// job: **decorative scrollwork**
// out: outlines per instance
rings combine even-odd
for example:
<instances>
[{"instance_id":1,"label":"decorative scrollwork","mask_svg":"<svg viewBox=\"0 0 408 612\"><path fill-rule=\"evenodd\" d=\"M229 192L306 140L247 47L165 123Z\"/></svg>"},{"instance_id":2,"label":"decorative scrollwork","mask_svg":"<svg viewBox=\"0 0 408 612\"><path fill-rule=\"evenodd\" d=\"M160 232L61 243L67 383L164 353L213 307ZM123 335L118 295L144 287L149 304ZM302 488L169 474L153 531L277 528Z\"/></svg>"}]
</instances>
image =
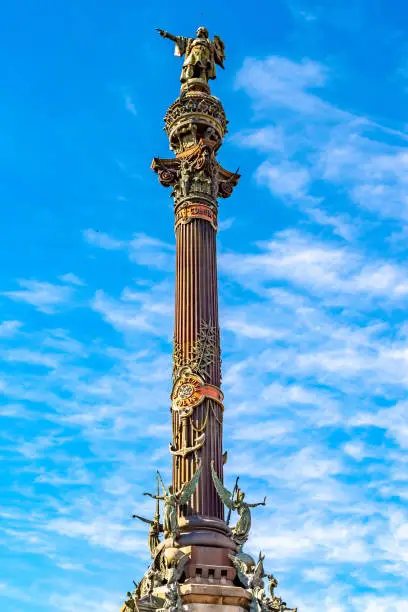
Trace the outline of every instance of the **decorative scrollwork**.
<instances>
[{"instance_id":1,"label":"decorative scrollwork","mask_svg":"<svg viewBox=\"0 0 408 612\"><path fill-rule=\"evenodd\" d=\"M168 187L172 185L176 182L177 178L177 174L174 170L163 169L159 171L158 175L159 181L163 186Z\"/></svg>"},{"instance_id":2,"label":"decorative scrollwork","mask_svg":"<svg viewBox=\"0 0 408 612\"><path fill-rule=\"evenodd\" d=\"M177 340L174 340L173 363L173 380L178 379L182 368L188 367L192 372L201 376L204 380L208 380L210 368L216 363L220 364L221 359L220 354L220 350L219 329L210 322L202 321L197 339L193 344L189 355L183 357L183 352L181 347Z\"/></svg>"},{"instance_id":3,"label":"decorative scrollwork","mask_svg":"<svg viewBox=\"0 0 408 612\"><path fill-rule=\"evenodd\" d=\"M221 167L216 158L217 142L212 138L210 133L181 152L174 158L170 159L154 158L151 167L158 175L159 182L166 187L174 186L172 195L175 199L176 209L179 202L188 197L197 196L213 203L215 209L217 196L226 198L230 196L240 177L237 172L233 173ZM194 126L190 126L190 132Z\"/></svg>"},{"instance_id":4,"label":"decorative scrollwork","mask_svg":"<svg viewBox=\"0 0 408 612\"><path fill-rule=\"evenodd\" d=\"M184 359L182 349L180 344L174 336L173 347L173 368L172 372L173 380L177 379L181 368L189 363L185 363L187 360Z\"/></svg>"},{"instance_id":5,"label":"decorative scrollwork","mask_svg":"<svg viewBox=\"0 0 408 612\"><path fill-rule=\"evenodd\" d=\"M210 368L218 358L218 362L220 362L220 348L219 329L210 322L202 321L201 323L199 335L193 346L193 354L196 370L205 380L209 377L209 370Z\"/></svg>"},{"instance_id":6,"label":"decorative scrollwork","mask_svg":"<svg viewBox=\"0 0 408 612\"><path fill-rule=\"evenodd\" d=\"M218 188L218 194L220 197L227 198L231 196L233 191L233 186L231 182L223 181L219 183Z\"/></svg>"},{"instance_id":7,"label":"decorative scrollwork","mask_svg":"<svg viewBox=\"0 0 408 612\"><path fill-rule=\"evenodd\" d=\"M169 133L175 121L184 115L189 115L195 113L209 116L216 120L220 125L224 134L227 130L227 121L224 109L219 101L215 98L208 95L203 94L195 96L186 96L179 98L171 105L167 111L164 119L166 126L166 131Z\"/></svg>"},{"instance_id":8,"label":"decorative scrollwork","mask_svg":"<svg viewBox=\"0 0 408 612\"><path fill-rule=\"evenodd\" d=\"M204 153L201 153L197 158L195 164L195 170L199 171L205 168L206 164L206 157Z\"/></svg>"}]
</instances>

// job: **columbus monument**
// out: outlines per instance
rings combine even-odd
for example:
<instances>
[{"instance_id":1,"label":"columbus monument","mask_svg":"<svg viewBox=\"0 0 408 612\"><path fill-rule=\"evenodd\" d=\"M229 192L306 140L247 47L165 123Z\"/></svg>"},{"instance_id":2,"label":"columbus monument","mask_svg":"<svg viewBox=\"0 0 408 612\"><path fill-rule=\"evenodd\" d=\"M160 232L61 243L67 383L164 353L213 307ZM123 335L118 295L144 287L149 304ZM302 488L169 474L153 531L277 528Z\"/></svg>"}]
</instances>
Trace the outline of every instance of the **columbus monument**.
<instances>
[{"instance_id":1,"label":"columbus monument","mask_svg":"<svg viewBox=\"0 0 408 612\"><path fill-rule=\"evenodd\" d=\"M195 37L176 36L159 29L159 35L174 42L176 55L183 57L180 95L168 109L164 119L173 158L154 158L151 166L163 186L170 189L174 202L176 250L175 320L171 403L172 439L169 445L169 456L172 460L172 485L166 485L158 472L151 492L144 493L155 500L155 511L152 519L133 515L149 525L147 537L151 561L146 573L127 596L120 612L162 610L172 611L271 611L282 612L290 610L274 592L277 582L273 575L265 573L262 552L256 559L243 550L250 532L252 508L266 503L266 498L250 504L237 483L231 492L223 485L223 467L228 457L223 448L223 394L221 390L221 365L218 302L216 246L218 199L230 197L240 178L239 173L224 169L216 158L227 130L227 121L222 104L210 91L209 81L216 78L216 66L224 68L225 45L217 35L211 40L206 27L199 27Z\"/></svg>"}]
</instances>

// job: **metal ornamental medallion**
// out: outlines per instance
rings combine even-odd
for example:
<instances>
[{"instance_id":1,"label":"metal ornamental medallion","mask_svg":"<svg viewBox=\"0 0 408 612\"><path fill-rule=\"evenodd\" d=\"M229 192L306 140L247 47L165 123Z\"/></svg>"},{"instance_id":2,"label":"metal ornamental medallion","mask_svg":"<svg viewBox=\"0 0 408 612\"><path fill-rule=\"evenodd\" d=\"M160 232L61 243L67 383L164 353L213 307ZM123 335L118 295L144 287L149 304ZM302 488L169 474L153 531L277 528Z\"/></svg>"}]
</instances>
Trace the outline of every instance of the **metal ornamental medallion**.
<instances>
[{"instance_id":1,"label":"metal ornamental medallion","mask_svg":"<svg viewBox=\"0 0 408 612\"><path fill-rule=\"evenodd\" d=\"M189 375L179 379L175 384L172 395L173 405L173 409L182 411L193 408L201 403L204 398L202 387L202 381L196 375Z\"/></svg>"},{"instance_id":2,"label":"metal ornamental medallion","mask_svg":"<svg viewBox=\"0 0 408 612\"><path fill-rule=\"evenodd\" d=\"M206 397L214 400L222 406L223 394L219 388L209 384L205 384L201 378L193 373L189 373L182 376L175 382L171 396L173 410L180 412L184 416L191 414L193 409L204 401Z\"/></svg>"},{"instance_id":3,"label":"metal ornamental medallion","mask_svg":"<svg viewBox=\"0 0 408 612\"><path fill-rule=\"evenodd\" d=\"M178 395L179 399L186 399L190 398L193 394L194 392L194 388L192 384L186 383L182 385L181 386L178 391Z\"/></svg>"}]
</instances>

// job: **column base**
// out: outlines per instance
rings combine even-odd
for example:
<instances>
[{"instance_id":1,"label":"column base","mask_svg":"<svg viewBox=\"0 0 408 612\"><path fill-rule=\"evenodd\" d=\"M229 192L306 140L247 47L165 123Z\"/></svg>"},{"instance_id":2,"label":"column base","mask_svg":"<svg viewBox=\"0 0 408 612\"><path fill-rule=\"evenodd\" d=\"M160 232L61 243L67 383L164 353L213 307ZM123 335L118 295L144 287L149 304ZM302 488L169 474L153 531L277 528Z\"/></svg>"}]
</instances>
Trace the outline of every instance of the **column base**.
<instances>
[{"instance_id":1,"label":"column base","mask_svg":"<svg viewBox=\"0 0 408 612\"><path fill-rule=\"evenodd\" d=\"M218 584L203 584L195 583L193 584L185 584L180 586L183 602L187 607L188 610L216 610L228 606L228 610L248 610L250 606L251 597L243 588Z\"/></svg>"},{"instance_id":2,"label":"column base","mask_svg":"<svg viewBox=\"0 0 408 612\"><path fill-rule=\"evenodd\" d=\"M192 584L184 584L180 585L180 592L183 604L183 610L194 612L207 612L221 610L228 608L229 612L245 612L250 609L251 596L243 588L239 587L217 584L205 584L196 583ZM155 590L155 597L165 598L165 588ZM138 604L139 609L142 610L139 602ZM165 608L161 608L158 610L165 610ZM155 608L148 608L149 611ZM148 612L146 608L144 612Z\"/></svg>"},{"instance_id":3,"label":"column base","mask_svg":"<svg viewBox=\"0 0 408 612\"><path fill-rule=\"evenodd\" d=\"M177 541L179 547L192 546L207 546L219 548L228 549L229 553L236 553L237 547L231 538L231 530L222 519L193 516L181 518L179 523L180 531L180 535Z\"/></svg>"}]
</instances>

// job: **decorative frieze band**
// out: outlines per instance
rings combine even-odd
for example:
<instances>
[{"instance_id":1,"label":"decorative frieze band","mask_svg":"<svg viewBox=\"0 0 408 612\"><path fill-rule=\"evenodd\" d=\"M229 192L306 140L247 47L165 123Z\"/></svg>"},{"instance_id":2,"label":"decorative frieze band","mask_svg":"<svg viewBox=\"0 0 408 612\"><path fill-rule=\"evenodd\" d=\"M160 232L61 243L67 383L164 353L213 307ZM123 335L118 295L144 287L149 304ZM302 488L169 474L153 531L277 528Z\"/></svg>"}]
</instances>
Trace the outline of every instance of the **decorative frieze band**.
<instances>
[{"instance_id":1,"label":"decorative frieze band","mask_svg":"<svg viewBox=\"0 0 408 612\"><path fill-rule=\"evenodd\" d=\"M175 215L175 229L177 229L180 224L184 224L188 223L194 219L201 219L209 222L212 226L216 232L218 227L217 219L217 215L215 211L211 209L207 204L201 204L191 203L184 206L178 210Z\"/></svg>"}]
</instances>

